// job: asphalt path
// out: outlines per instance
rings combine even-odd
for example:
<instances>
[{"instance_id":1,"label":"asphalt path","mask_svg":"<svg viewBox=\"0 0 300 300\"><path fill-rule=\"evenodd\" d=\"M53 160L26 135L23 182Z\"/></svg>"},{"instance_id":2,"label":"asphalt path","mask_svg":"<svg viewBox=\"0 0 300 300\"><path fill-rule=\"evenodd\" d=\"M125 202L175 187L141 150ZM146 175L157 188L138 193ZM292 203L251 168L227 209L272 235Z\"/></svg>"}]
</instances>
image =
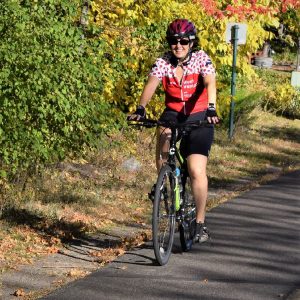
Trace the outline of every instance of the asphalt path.
<instances>
[{"instance_id":1,"label":"asphalt path","mask_svg":"<svg viewBox=\"0 0 300 300\"><path fill-rule=\"evenodd\" d=\"M194 246L191 252L181 253L179 239L176 237L173 253L168 264L162 267L156 264L151 243L147 244L142 248L130 252L103 268L50 294L43 299L123 299L191 299L227 300L240 299L244 300L253 299L286 299L291 292L300 286L300 170L288 174L244 194L223 204L207 213L207 222L212 235L212 242Z\"/></svg>"}]
</instances>

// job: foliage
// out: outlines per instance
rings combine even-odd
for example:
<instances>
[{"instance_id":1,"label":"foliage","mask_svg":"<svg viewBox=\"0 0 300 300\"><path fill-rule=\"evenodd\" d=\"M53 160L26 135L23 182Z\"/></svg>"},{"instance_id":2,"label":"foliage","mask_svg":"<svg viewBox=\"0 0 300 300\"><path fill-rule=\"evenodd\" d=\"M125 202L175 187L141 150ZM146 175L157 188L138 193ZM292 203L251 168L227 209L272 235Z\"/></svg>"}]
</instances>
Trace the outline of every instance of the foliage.
<instances>
[{"instance_id":1,"label":"foliage","mask_svg":"<svg viewBox=\"0 0 300 300\"><path fill-rule=\"evenodd\" d=\"M297 57L295 52L292 52L289 48L285 48L281 53L277 52L276 53L272 55L273 60L273 64L288 65L296 65L297 61Z\"/></svg>"},{"instance_id":2,"label":"foliage","mask_svg":"<svg viewBox=\"0 0 300 300\"><path fill-rule=\"evenodd\" d=\"M256 80L255 86L257 90L263 91L263 98L261 101L261 105L267 110L283 115L294 118L300 118L300 90L290 85L291 79L290 73L274 71L272 70L257 69L257 73L259 77Z\"/></svg>"},{"instance_id":3,"label":"foliage","mask_svg":"<svg viewBox=\"0 0 300 300\"><path fill-rule=\"evenodd\" d=\"M287 6L282 9L283 13L280 16L280 21L282 25L283 23L283 31L284 32L280 33L279 38L285 42L286 44L291 46L291 48L297 49L299 36L300 36L300 30L299 26L300 20L300 2L298 1L297 0L297 4L293 6L291 5Z\"/></svg>"},{"instance_id":4,"label":"foliage","mask_svg":"<svg viewBox=\"0 0 300 300\"><path fill-rule=\"evenodd\" d=\"M276 85L274 89L267 92L265 98L265 108L277 113L290 117L296 118L300 118L300 91L288 84L284 83Z\"/></svg>"},{"instance_id":5,"label":"foliage","mask_svg":"<svg viewBox=\"0 0 300 300\"><path fill-rule=\"evenodd\" d=\"M198 30L201 48L210 55L218 71L219 91L230 84L229 80L230 76L229 72L232 62L232 46L226 43L224 37L227 22L243 22L248 24L246 45L239 47L237 66L238 75L251 77L255 73L249 64L249 58L251 54L259 49L266 39L271 39L275 35L264 30L266 26L279 27L279 21L278 16L280 5L270 0L248 1L236 1L224 0L220 1L206 0L198 0L180 1L176 0L140 1L126 0L128 1L114 0L109 2L102 0L93 0L92 7L91 21L103 31L99 38L103 40L105 45L102 54L107 57L104 61L105 73L103 78L104 86L104 96L106 100L116 105L125 111L134 111L151 66L157 57L168 49L165 40L165 33L168 23L177 18L187 18L194 22ZM152 117L157 116L163 107L163 93L159 91L149 105L148 111ZM219 109L224 112L228 110L228 101L219 101L226 106ZM283 4L287 6L287 0ZM290 3L288 7L293 7Z\"/></svg>"},{"instance_id":6,"label":"foliage","mask_svg":"<svg viewBox=\"0 0 300 300\"><path fill-rule=\"evenodd\" d=\"M101 58L96 51L102 46L99 39L82 39L83 32L76 22L81 1L57 0L34 1L28 0L13 0L0 3L0 32L1 36L0 55L0 78L1 82L0 99L0 135L1 143L0 152L1 176L12 175L18 171L32 167L39 163L48 163L62 159L68 155L82 150L85 145L92 146L95 142L97 137L109 124L108 113L110 106L99 98L99 92L102 88L100 73Z\"/></svg>"},{"instance_id":7,"label":"foliage","mask_svg":"<svg viewBox=\"0 0 300 300\"><path fill-rule=\"evenodd\" d=\"M228 127L230 115L230 108L231 98L234 102L234 123L237 123L242 116L246 116L250 114L252 110L259 106L260 106L263 96L263 90L252 90L248 88L244 87L240 85L236 94L233 99L230 95L230 91L225 89L219 93L217 110L219 115L221 119L221 125L224 127Z\"/></svg>"},{"instance_id":8,"label":"foliage","mask_svg":"<svg viewBox=\"0 0 300 300\"><path fill-rule=\"evenodd\" d=\"M246 77L251 78L255 73L249 64L249 56L258 49L266 39L272 38L273 34L263 30L267 26L278 27L280 9L291 14L295 12L296 6L292 0L285 0L281 4L268 0L235 1L227 0L218 1L208 0L153 0L94 0L90 2L89 25L85 30L79 26L81 0L56 0L13 0L5 4L1 2L0 31L2 38L0 49L0 67L1 91L0 126L1 148L0 152L1 176L14 173L18 170L36 166L36 164L54 162L93 146L97 143L99 134L119 124L124 117L121 112L130 112L134 110L151 66L156 58L168 49L165 38L167 24L175 18L188 18L196 24L200 41L200 47L210 55L218 72L218 87L221 97L218 109L224 117L229 111L228 89L232 59L232 47L223 40L227 22L246 22L248 26L246 45L239 47L237 66L238 78ZM163 92L159 90L147 109L151 118L157 116L163 109Z\"/></svg>"}]
</instances>

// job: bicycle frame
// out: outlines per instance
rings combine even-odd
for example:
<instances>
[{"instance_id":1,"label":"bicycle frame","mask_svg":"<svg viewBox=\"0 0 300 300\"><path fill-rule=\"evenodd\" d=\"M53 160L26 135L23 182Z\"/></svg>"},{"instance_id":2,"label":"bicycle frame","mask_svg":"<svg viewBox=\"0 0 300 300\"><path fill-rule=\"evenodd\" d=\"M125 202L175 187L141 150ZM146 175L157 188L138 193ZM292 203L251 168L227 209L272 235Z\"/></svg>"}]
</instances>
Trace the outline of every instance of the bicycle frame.
<instances>
[{"instance_id":1,"label":"bicycle frame","mask_svg":"<svg viewBox=\"0 0 300 300\"><path fill-rule=\"evenodd\" d=\"M169 153L167 163L171 168L173 172L175 179L176 173L176 158L178 162L181 170L182 172L184 168L183 167L185 163L185 159L182 157L178 148L176 145L177 141L177 130L175 127L171 127L171 135ZM174 192L174 196L175 204L174 202L175 207L175 211L178 212L180 209L181 200L180 197L180 188L179 184L175 184ZM184 170L185 173L187 171L185 170Z\"/></svg>"},{"instance_id":2,"label":"bicycle frame","mask_svg":"<svg viewBox=\"0 0 300 300\"><path fill-rule=\"evenodd\" d=\"M168 159L166 164L168 164L171 168L173 172L175 179L176 173L175 175L176 167L176 159L179 164L181 175L180 175L183 180L182 184L181 182L182 187L184 187L187 174L187 170L185 169L186 159L182 157L178 148L176 144L177 144L177 131L176 127L170 127L171 131L170 146ZM181 208L181 204L184 205L184 203L181 203L181 199L180 198L184 199L184 190L182 195L180 195L180 186L179 184L175 184L174 193L174 201L175 211L178 212Z\"/></svg>"}]
</instances>

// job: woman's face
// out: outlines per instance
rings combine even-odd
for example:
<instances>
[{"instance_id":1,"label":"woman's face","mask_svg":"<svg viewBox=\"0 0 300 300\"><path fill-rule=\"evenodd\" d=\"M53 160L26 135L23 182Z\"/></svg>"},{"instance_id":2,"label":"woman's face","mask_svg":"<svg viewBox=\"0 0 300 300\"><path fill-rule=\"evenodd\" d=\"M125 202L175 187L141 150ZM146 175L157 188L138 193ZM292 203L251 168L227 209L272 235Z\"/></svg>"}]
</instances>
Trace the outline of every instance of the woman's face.
<instances>
[{"instance_id":1,"label":"woman's face","mask_svg":"<svg viewBox=\"0 0 300 300\"><path fill-rule=\"evenodd\" d=\"M184 37L185 38L178 38L174 37L174 38L169 39L169 42L171 49L172 52L175 57L180 60L186 58L191 47L192 47L192 43L190 43L189 39Z\"/></svg>"}]
</instances>

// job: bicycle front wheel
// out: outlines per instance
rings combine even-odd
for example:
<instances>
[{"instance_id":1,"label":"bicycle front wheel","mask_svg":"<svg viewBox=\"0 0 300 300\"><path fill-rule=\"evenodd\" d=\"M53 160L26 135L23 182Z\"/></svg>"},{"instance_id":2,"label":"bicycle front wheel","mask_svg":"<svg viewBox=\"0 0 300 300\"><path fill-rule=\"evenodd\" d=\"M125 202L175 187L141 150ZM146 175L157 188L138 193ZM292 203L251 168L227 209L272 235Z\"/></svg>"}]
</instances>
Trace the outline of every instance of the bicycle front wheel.
<instances>
[{"instance_id":1,"label":"bicycle front wheel","mask_svg":"<svg viewBox=\"0 0 300 300\"><path fill-rule=\"evenodd\" d=\"M174 187L175 183L171 167L166 164L160 171L156 185L154 201L153 206L152 225L153 243L155 256L157 260L160 265L165 265L168 261L171 254L174 239L175 225L175 218L174 195Z\"/></svg>"}]
</instances>

